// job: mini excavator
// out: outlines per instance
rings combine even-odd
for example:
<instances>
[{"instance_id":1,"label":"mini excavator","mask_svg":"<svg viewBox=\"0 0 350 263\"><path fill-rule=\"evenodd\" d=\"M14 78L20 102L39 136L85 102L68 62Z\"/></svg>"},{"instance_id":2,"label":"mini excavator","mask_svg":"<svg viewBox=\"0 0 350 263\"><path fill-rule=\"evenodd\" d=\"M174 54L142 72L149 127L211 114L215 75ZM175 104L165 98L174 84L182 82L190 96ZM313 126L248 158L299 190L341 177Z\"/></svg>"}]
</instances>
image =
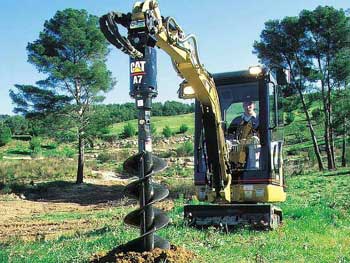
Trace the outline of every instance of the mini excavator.
<instances>
[{"instance_id":1,"label":"mini excavator","mask_svg":"<svg viewBox=\"0 0 350 263\"><path fill-rule=\"evenodd\" d=\"M151 250L156 247L169 249L169 242L155 235L154 232L168 224L168 219L163 212L152 207L154 203L161 200L167 196L168 190L152 182L152 175L164 169L166 165L161 159L152 155L152 140L150 131L152 100L157 94L156 71L156 47L160 48L170 56L174 69L183 80L178 91L179 97L183 99L195 99L195 128L194 181L197 199L208 203L204 205L187 205L184 209L184 216L190 225L202 227L209 226L223 226L228 227L244 224L267 227L274 230L282 221L282 211L272 203L285 201L286 197L283 173L282 149L283 145L283 131L279 95L280 87L288 83L284 69L271 70L257 66L243 71L210 74L200 62L196 38L193 34L186 35L174 18L161 16L157 1L153 0L135 3L131 13L126 14L114 12L108 13L100 18L100 27L107 40L130 57L130 94L139 110L138 124L139 134L139 153L129 158L124 165L126 171L139 176L139 180L130 184L125 192L139 199L141 207L124 218L126 223L141 229L140 237L120 247L122 251L138 251ZM247 121L241 123L243 127L236 127L235 132L231 132L233 119L245 115L243 103L254 104L255 115L259 123L254 127ZM122 36L118 30L118 25L127 28L128 36Z\"/></svg>"}]
</instances>

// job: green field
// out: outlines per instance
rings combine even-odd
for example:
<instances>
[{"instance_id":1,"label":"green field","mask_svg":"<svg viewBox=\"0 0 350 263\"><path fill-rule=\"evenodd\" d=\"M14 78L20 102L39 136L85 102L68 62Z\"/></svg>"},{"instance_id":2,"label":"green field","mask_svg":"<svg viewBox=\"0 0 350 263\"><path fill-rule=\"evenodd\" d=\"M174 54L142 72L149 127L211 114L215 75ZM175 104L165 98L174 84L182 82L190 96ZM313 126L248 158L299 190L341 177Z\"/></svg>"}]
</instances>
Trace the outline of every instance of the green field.
<instances>
[{"instance_id":1,"label":"green field","mask_svg":"<svg viewBox=\"0 0 350 263\"><path fill-rule=\"evenodd\" d=\"M197 255L194 262L344 262L350 262L350 203L348 196L350 189L350 170L348 169L321 175L317 173L294 177L287 177L288 191L287 201L281 205L284 212L283 224L277 231L256 231L242 228L229 233L225 233L216 229L200 230L189 228L185 225L182 219L183 205L189 201L181 197L174 199L174 207L168 214L173 222L165 229L158 233L170 240L172 244L184 247L192 251ZM78 220L84 220L84 224L68 233L60 233L52 239L40 234L32 241L22 241L16 237L1 241L0 250L0 262L88 262L92 255L98 252L103 254L118 245L126 242L137 236L138 231L130 228L122 223L123 216L133 209L130 205L122 204L115 206L111 205L104 208L85 211L48 211L44 213L23 217L23 222L29 223L34 221L54 224L74 222ZM191 189L185 181L176 183L176 188L173 181L168 181L171 191L178 191ZM60 186L63 191L73 186L61 184ZM89 186L86 191L93 192L93 186Z\"/></svg>"},{"instance_id":2,"label":"green field","mask_svg":"<svg viewBox=\"0 0 350 263\"><path fill-rule=\"evenodd\" d=\"M194 113L189 113L191 114L186 114L175 116L156 116L151 118L151 122L153 123L156 128L156 133L160 135L162 131L165 126L169 126L173 132L178 132L181 125L184 124L188 126L189 128L188 133L193 134L194 130ZM137 128L137 121L136 119L126 122L122 122L114 124L110 129L111 134L121 134L123 131L123 127L129 122L136 128Z\"/></svg>"}]
</instances>

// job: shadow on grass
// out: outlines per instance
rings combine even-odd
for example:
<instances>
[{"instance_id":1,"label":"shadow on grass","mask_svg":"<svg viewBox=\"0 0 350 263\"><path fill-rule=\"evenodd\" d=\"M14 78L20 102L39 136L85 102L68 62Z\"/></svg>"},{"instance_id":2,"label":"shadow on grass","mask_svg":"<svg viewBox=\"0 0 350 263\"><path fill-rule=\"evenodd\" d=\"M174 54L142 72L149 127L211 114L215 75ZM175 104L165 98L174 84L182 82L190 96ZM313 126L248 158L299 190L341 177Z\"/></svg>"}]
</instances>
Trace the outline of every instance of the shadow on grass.
<instances>
[{"instance_id":1,"label":"shadow on grass","mask_svg":"<svg viewBox=\"0 0 350 263\"><path fill-rule=\"evenodd\" d=\"M28 150L21 150L15 149L17 150L12 149L10 150L9 150L6 152L7 154L20 155L30 156L31 152Z\"/></svg>"},{"instance_id":2,"label":"shadow on grass","mask_svg":"<svg viewBox=\"0 0 350 263\"><path fill-rule=\"evenodd\" d=\"M327 176L328 177L333 176L346 175L350 175L350 169L344 169L343 167L344 170L335 171L327 172L324 173L323 176Z\"/></svg>"},{"instance_id":3,"label":"shadow on grass","mask_svg":"<svg viewBox=\"0 0 350 263\"><path fill-rule=\"evenodd\" d=\"M13 192L18 195L24 195L26 200L42 202L72 203L83 205L92 205L111 202L117 202L124 198L124 186L120 185L99 185L86 183L77 185L73 182L63 181L56 181L52 182L42 183L35 185L28 185L20 187L14 187Z\"/></svg>"}]
</instances>

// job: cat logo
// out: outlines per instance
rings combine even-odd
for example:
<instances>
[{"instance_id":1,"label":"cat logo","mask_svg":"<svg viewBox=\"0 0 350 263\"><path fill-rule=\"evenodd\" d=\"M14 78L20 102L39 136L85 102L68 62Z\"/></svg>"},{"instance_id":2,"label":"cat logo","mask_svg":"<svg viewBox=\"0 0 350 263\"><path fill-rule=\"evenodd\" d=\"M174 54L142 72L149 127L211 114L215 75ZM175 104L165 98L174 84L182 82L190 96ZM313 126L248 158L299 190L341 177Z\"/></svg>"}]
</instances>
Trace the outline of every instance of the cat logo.
<instances>
[{"instance_id":1,"label":"cat logo","mask_svg":"<svg viewBox=\"0 0 350 263\"><path fill-rule=\"evenodd\" d=\"M131 62L130 65L130 71L132 76L135 75L140 75L145 74L145 65L146 61L134 61L136 62Z\"/></svg>"},{"instance_id":2,"label":"cat logo","mask_svg":"<svg viewBox=\"0 0 350 263\"><path fill-rule=\"evenodd\" d=\"M136 61L130 63L130 71L131 75L133 78L133 84L141 84L142 80L144 74L145 76L145 65L146 61Z\"/></svg>"}]
</instances>

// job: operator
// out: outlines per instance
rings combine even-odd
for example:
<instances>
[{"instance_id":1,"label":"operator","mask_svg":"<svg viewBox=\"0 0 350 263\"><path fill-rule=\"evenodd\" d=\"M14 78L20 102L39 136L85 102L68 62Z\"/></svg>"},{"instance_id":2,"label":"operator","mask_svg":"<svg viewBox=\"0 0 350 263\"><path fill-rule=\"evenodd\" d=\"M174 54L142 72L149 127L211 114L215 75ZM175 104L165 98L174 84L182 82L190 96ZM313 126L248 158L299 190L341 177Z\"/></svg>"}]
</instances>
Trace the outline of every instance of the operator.
<instances>
[{"instance_id":1,"label":"operator","mask_svg":"<svg viewBox=\"0 0 350 263\"><path fill-rule=\"evenodd\" d=\"M230 160L232 164L235 169L239 168L244 169L259 169L259 162L260 150L258 149L259 139L259 120L257 115L255 111L255 101L244 101L243 104L244 113L240 116L233 119L228 129L228 133L229 137L233 136L232 146L236 145L230 153Z\"/></svg>"},{"instance_id":2,"label":"operator","mask_svg":"<svg viewBox=\"0 0 350 263\"><path fill-rule=\"evenodd\" d=\"M237 117L233 119L228 129L228 134L230 135L234 135L235 139L241 140L242 139L247 139L254 135L257 136L258 134L259 119L255 111L255 102L253 101L244 101L243 104L244 113L240 116Z\"/></svg>"}]
</instances>

